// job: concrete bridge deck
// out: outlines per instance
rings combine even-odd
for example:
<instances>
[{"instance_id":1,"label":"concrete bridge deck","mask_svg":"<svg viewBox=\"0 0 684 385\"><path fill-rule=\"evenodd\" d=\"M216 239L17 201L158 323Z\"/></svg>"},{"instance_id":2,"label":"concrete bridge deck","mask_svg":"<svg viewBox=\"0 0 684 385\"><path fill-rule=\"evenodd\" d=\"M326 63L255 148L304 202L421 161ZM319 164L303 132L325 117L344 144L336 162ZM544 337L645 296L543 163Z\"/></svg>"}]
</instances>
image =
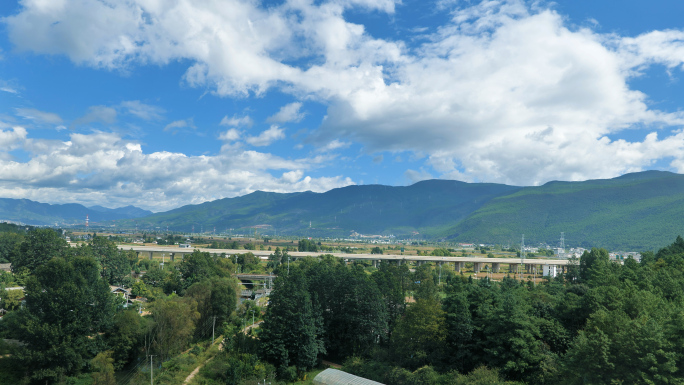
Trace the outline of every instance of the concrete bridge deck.
<instances>
[{"instance_id":1,"label":"concrete bridge deck","mask_svg":"<svg viewBox=\"0 0 684 385\"><path fill-rule=\"evenodd\" d=\"M472 256L468 257L417 256L413 255L377 254L358 254L311 252L287 252L291 258L300 258L308 256L317 257L323 254L327 254L350 261L357 260L370 260L375 267L379 261L393 261L398 263L413 262L420 264L428 262L439 263L454 263L458 272L463 268L465 263L473 263L476 273L486 264L490 264L493 271L498 272L501 264L509 265L512 272L519 265L523 265L529 270L534 266L542 266L563 268L571 262L566 259L497 258L477 257ZM195 250L217 254L225 254L230 256L250 252L259 257L268 257L273 251L262 250L189 248L183 248L168 246L140 246L118 245L119 249L136 251L140 255L147 252L151 260L153 253L164 254L172 261L178 255L190 254Z\"/></svg>"}]
</instances>

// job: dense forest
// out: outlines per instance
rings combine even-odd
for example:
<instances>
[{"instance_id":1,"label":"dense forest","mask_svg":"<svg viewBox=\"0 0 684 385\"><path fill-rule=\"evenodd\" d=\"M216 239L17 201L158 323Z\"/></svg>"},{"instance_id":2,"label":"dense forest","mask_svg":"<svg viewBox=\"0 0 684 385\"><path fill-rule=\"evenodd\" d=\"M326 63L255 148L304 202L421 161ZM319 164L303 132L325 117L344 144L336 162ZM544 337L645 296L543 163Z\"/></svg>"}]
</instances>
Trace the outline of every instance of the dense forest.
<instances>
[{"instance_id":1,"label":"dense forest","mask_svg":"<svg viewBox=\"0 0 684 385\"><path fill-rule=\"evenodd\" d=\"M0 274L2 287L24 286L23 298L17 298L17 290L0 291L2 308L8 311L0 322L0 383L35 384L149 384L151 367L156 384L180 384L181 367L196 365L205 352L214 351L199 372L195 384L292 383L309 377L327 362L341 364L342 370L387 384L684 384L684 241L681 237L656 253L644 252L641 261L612 262L603 248L588 251L560 277L521 282L510 277L497 281L460 274L448 266L379 264L377 268L363 262L345 263L342 259L325 255L294 260L277 248L266 262L248 253L229 257L195 251L179 262L160 265L155 261L137 259L135 253L118 250L112 240L96 236L87 244L72 248L52 229L32 229L27 232L2 233L0 256L12 262L12 273ZM238 270L277 275L267 306L260 307L256 301L239 301L240 283L230 275ZM129 287L132 295L146 299L132 305L111 291L110 285ZM245 327L261 318L264 322L252 328Z\"/></svg>"},{"instance_id":2,"label":"dense forest","mask_svg":"<svg viewBox=\"0 0 684 385\"><path fill-rule=\"evenodd\" d=\"M311 368L323 356L343 361L345 371L388 384L440 384L477 383L477 378L463 379L466 373L492 384L507 381L534 384L683 383L684 374L684 240L679 236L674 243L656 253L644 253L641 264L630 258L622 265L610 260L606 250L595 249L585 253L565 275L536 284L507 278L500 282L448 274L445 286L439 286L436 270L424 264L410 273L407 267L381 264L378 270L368 275L362 265L345 266L336 258L306 259L277 282L261 333L261 353L263 358L277 366L282 373ZM287 329L296 326L295 339ZM403 300L411 292L413 300L407 303Z\"/></svg>"}]
</instances>

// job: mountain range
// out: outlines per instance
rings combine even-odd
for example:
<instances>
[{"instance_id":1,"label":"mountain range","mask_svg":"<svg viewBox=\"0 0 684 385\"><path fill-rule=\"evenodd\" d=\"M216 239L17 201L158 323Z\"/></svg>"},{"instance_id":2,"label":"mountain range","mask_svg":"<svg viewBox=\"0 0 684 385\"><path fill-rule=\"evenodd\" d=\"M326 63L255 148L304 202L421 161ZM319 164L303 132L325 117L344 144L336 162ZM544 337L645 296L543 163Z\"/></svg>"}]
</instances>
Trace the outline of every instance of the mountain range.
<instances>
[{"instance_id":1,"label":"mountain range","mask_svg":"<svg viewBox=\"0 0 684 385\"><path fill-rule=\"evenodd\" d=\"M87 211L92 222L111 221L117 228L162 229L185 232L279 235L322 237L347 237L354 232L366 235L391 235L404 238L518 245L524 235L526 245L546 244L556 246L563 231L567 246L604 247L613 250L653 250L668 244L684 231L684 175L663 171L644 171L615 178L577 182L549 182L540 186L521 187L490 183L470 183L448 180L425 180L409 186L354 185L319 193L310 192L278 193L257 191L248 195L185 206L165 212L154 214L131 206L114 210L98 207L86 208L80 205L49 205L23 200L0 200L0 219L9 218L7 201L12 201L12 212L17 221L28 223L39 218L44 224L65 223L70 220L82 223Z\"/></svg>"},{"instance_id":2,"label":"mountain range","mask_svg":"<svg viewBox=\"0 0 684 385\"><path fill-rule=\"evenodd\" d=\"M0 221L6 221L17 222L31 225L50 226L65 226L85 223L86 214L90 222L98 222L143 217L153 213L150 211L141 209L133 206L129 206L113 209L106 208L101 206L86 207L80 204L71 203L69 204L53 204L41 203L26 199L22 199L0 198Z\"/></svg>"}]
</instances>

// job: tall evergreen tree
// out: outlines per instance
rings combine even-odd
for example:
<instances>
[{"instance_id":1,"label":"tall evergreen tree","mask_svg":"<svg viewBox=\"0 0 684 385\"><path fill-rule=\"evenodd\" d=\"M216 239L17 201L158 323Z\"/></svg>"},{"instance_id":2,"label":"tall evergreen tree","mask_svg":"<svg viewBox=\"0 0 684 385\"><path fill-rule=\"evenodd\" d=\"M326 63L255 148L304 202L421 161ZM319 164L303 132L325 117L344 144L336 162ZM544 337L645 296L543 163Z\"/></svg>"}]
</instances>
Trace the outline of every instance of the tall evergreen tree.
<instances>
[{"instance_id":1,"label":"tall evergreen tree","mask_svg":"<svg viewBox=\"0 0 684 385\"><path fill-rule=\"evenodd\" d=\"M26 297L26 309L19 312L16 325L12 325L16 338L27 344L14 356L31 374L31 378L39 380L56 379L63 375L70 375L80 372L95 355L99 351L104 349L102 333L109 327L115 309L113 296L110 292L106 282L101 279L97 263L94 259L87 257L75 257L68 260L61 258L55 258L38 267L28 280L25 291Z\"/></svg>"},{"instance_id":2,"label":"tall evergreen tree","mask_svg":"<svg viewBox=\"0 0 684 385\"><path fill-rule=\"evenodd\" d=\"M307 282L302 271L298 268L293 268L288 276L276 278L275 286L261 329L261 353L263 357L277 367L284 368L295 366L301 371L310 369L317 363L318 355L326 352L322 338L323 330L323 322L319 309L315 309L307 289Z\"/></svg>"}]
</instances>

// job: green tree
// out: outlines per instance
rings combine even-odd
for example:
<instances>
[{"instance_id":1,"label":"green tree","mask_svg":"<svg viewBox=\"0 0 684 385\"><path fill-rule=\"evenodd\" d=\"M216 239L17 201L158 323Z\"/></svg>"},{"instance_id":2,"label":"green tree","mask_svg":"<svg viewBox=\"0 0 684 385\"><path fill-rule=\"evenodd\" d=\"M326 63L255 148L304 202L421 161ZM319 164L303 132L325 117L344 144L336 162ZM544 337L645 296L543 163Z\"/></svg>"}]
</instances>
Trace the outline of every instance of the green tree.
<instances>
[{"instance_id":1,"label":"green tree","mask_svg":"<svg viewBox=\"0 0 684 385\"><path fill-rule=\"evenodd\" d=\"M142 281L136 281L132 286L131 290L131 294L141 297L146 297L150 294L146 284Z\"/></svg>"},{"instance_id":2,"label":"green tree","mask_svg":"<svg viewBox=\"0 0 684 385\"><path fill-rule=\"evenodd\" d=\"M523 288L506 292L485 328L484 332L487 338L484 342L484 361L493 366L500 368L506 377L516 380L523 380L531 376L538 367L542 359L539 340L540 334L538 327L530 315L531 311L523 296Z\"/></svg>"},{"instance_id":3,"label":"green tree","mask_svg":"<svg viewBox=\"0 0 684 385\"><path fill-rule=\"evenodd\" d=\"M24 236L20 234L11 232L2 232L0 235L0 263L10 263L16 248L23 242Z\"/></svg>"},{"instance_id":4,"label":"green tree","mask_svg":"<svg viewBox=\"0 0 684 385\"><path fill-rule=\"evenodd\" d=\"M267 268L272 269L274 269L278 267L282 262L283 258L283 254L280 248L276 246L275 252L270 255L269 256L269 260L267 266Z\"/></svg>"},{"instance_id":5,"label":"green tree","mask_svg":"<svg viewBox=\"0 0 684 385\"><path fill-rule=\"evenodd\" d=\"M261 354L268 361L281 368L296 366L301 372L310 369L317 363L318 355L326 352L321 336L323 332L323 321L318 310L314 306L306 287L306 280L302 271L298 268L292 268L289 277L278 277L275 282L275 287L270 298L270 302L261 329L260 337L261 341Z\"/></svg>"},{"instance_id":6,"label":"green tree","mask_svg":"<svg viewBox=\"0 0 684 385\"><path fill-rule=\"evenodd\" d=\"M65 240L54 230L45 228L47 229L32 229L27 235L19 246L13 249L11 260L13 272L19 272L25 269L31 273L54 257L63 257L67 255L69 251L69 246Z\"/></svg>"},{"instance_id":7,"label":"green tree","mask_svg":"<svg viewBox=\"0 0 684 385\"><path fill-rule=\"evenodd\" d=\"M21 290L6 290L2 296L2 305L5 309L10 310L14 310L18 309L21 303L21 300L24 296L24 292Z\"/></svg>"},{"instance_id":8,"label":"green tree","mask_svg":"<svg viewBox=\"0 0 684 385\"><path fill-rule=\"evenodd\" d=\"M142 346L142 340L147 330L147 318L139 316L136 308L119 312L114 316L112 328L107 331L106 336L107 345L111 348L114 367L119 370L128 363L135 357L136 350Z\"/></svg>"},{"instance_id":9,"label":"green tree","mask_svg":"<svg viewBox=\"0 0 684 385\"><path fill-rule=\"evenodd\" d=\"M237 257L238 264L242 267L242 272L247 272L256 269L259 263L259 259L253 253L249 252L244 254L239 254Z\"/></svg>"},{"instance_id":10,"label":"green tree","mask_svg":"<svg viewBox=\"0 0 684 385\"><path fill-rule=\"evenodd\" d=\"M223 323L228 321L237 304L237 290L238 286L236 280L232 278L215 278L199 282L194 284L187 289L185 296L193 299L197 302L197 309L200 315L197 325L210 325L214 322L220 333Z\"/></svg>"},{"instance_id":11,"label":"green tree","mask_svg":"<svg viewBox=\"0 0 684 385\"><path fill-rule=\"evenodd\" d=\"M432 269L430 265L424 264L416 268L413 277L413 287L415 299L424 299L434 301L439 301L439 291L433 275Z\"/></svg>"},{"instance_id":12,"label":"green tree","mask_svg":"<svg viewBox=\"0 0 684 385\"><path fill-rule=\"evenodd\" d=\"M217 267L215 261L208 252L201 252L198 250L194 250L193 252L185 257L178 267L184 288L188 288L195 283L216 276L224 276L223 272Z\"/></svg>"},{"instance_id":13,"label":"green tree","mask_svg":"<svg viewBox=\"0 0 684 385\"><path fill-rule=\"evenodd\" d=\"M92 255L100 264L102 277L111 285L122 285L129 282L129 279L131 267L129 257L126 252L119 250L114 242L105 237L95 236L88 246Z\"/></svg>"},{"instance_id":14,"label":"green tree","mask_svg":"<svg viewBox=\"0 0 684 385\"><path fill-rule=\"evenodd\" d=\"M391 341L393 352L399 363L413 369L438 361L443 357L444 345L446 338L445 313L442 309L440 303L435 300L422 298L408 305L403 316L397 323Z\"/></svg>"},{"instance_id":15,"label":"green tree","mask_svg":"<svg viewBox=\"0 0 684 385\"><path fill-rule=\"evenodd\" d=\"M472 365L470 362L472 354L471 348L474 342L473 337L475 327L470 311L470 305L466 293L460 291L449 294L444 303L444 309L446 313L446 327L447 331L446 342L447 356L449 360L449 364L461 372L465 372Z\"/></svg>"},{"instance_id":16,"label":"green tree","mask_svg":"<svg viewBox=\"0 0 684 385\"><path fill-rule=\"evenodd\" d=\"M166 359L182 351L191 341L199 315L197 311L197 304L193 299L174 296L155 301L151 307L151 311L154 322L151 333L152 347L162 360Z\"/></svg>"},{"instance_id":17,"label":"green tree","mask_svg":"<svg viewBox=\"0 0 684 385\"><path fill-rule=\"evenodd\" d=\"M75 257L68 260L61 258L55 258L36 268L33 275L29 277L26 286L26 310L19 312L18 325L13 325L14 337L27 344L13 357L21 362L22 367L30 369L30 378L37 380L53 380L63 375L71 375L80 372L88 362L103 347L101 333L105 331L111 323L114 310L114 298L107 285L100 277L97 262L90 257Z\"/></svg>"},{"instance_id":18,"label":"green tree","mask_svg":"<svg viewBox=\"0 0 684 385\"><path fill-rule=\"evenodd\" d=\"M307 239L303 239L298 242L298 251L303 252L316 252L318 251L318 247L315 242L312 241Z\"/></svg>"},{"instance_id":19,"label":"green tree","mask_svg":"<svg viewBox=\"0 0 684 385\"><path fill-rule=\"evenodd\" d=\"M595 274L600 274L604 271L607 264L610 263L608 252L604 249L591 248L591 251L585 251L580 258L579 271L579 276L582 281L586 282L591 280Z\"/></svg>"},{"instance_id":20,"label":"green tree","mask_svg":"<svg viewBox=\"0 0 684 385\"><path fill-rule=\"evenodd\" d=\"M93 370L92 376L93 380L92 385L116 385L116 382L113 362L112 351L107 351L105 352L100 352L96 357L91 360L91 366Z\"/></svg>"},{"instance_id":21,"label":"green tree","mask_svg":"<svg viewBox=\"0 0 684 385\"><path fill-rule=\"evenodd\" d=\"M222 325L229 320L230 317L236 308L238 296L238 286L237 281L233 278L216 278L212 280L212 287L210 299L211 309L211 315L216 317L216 325Z\"/></svg>"},{"instance_id":22,"label":"green tree","mask_svg":"<svg viewBox=\"0 0 684 385\"><path fill-rule=\"evenodd\" d=\"M656 384L681 383L681 379L677 375L677 362L673 344L669 338L663 320L653 314L642 313L633 318L621 311L611 311L599 310L591 316L585 329L579 333L565 357L566 370L564 378L568 384L605 383L644 383Z\"/></svg>"},{"instance_id":23,"label":"green tree","mask_svg":"<svg viewBox=\"0 0 684 385\"><path fill-rule=\"evenodd\" d=\"M403 314L406 306L405 299L407 286L409 279L409 270L406 264L399 266L388 263L381 263L377 271L374 272L371 277L376 283L377 287L383 298L387 312L388 333L387 337L389 338L396 322Z\"/></svg>"},{"instance_id":24,"label":"green tree","mask_svg":"<svg viewBox=\"0 0 684 385\"><path fill-rule=\"evenodd\" d=\"M140 280L147 286L152 287L163 287L165 281L169 273L169 270L163 270L157 267L153 267L147 271Z\"/></svg>"}]
</instances>

